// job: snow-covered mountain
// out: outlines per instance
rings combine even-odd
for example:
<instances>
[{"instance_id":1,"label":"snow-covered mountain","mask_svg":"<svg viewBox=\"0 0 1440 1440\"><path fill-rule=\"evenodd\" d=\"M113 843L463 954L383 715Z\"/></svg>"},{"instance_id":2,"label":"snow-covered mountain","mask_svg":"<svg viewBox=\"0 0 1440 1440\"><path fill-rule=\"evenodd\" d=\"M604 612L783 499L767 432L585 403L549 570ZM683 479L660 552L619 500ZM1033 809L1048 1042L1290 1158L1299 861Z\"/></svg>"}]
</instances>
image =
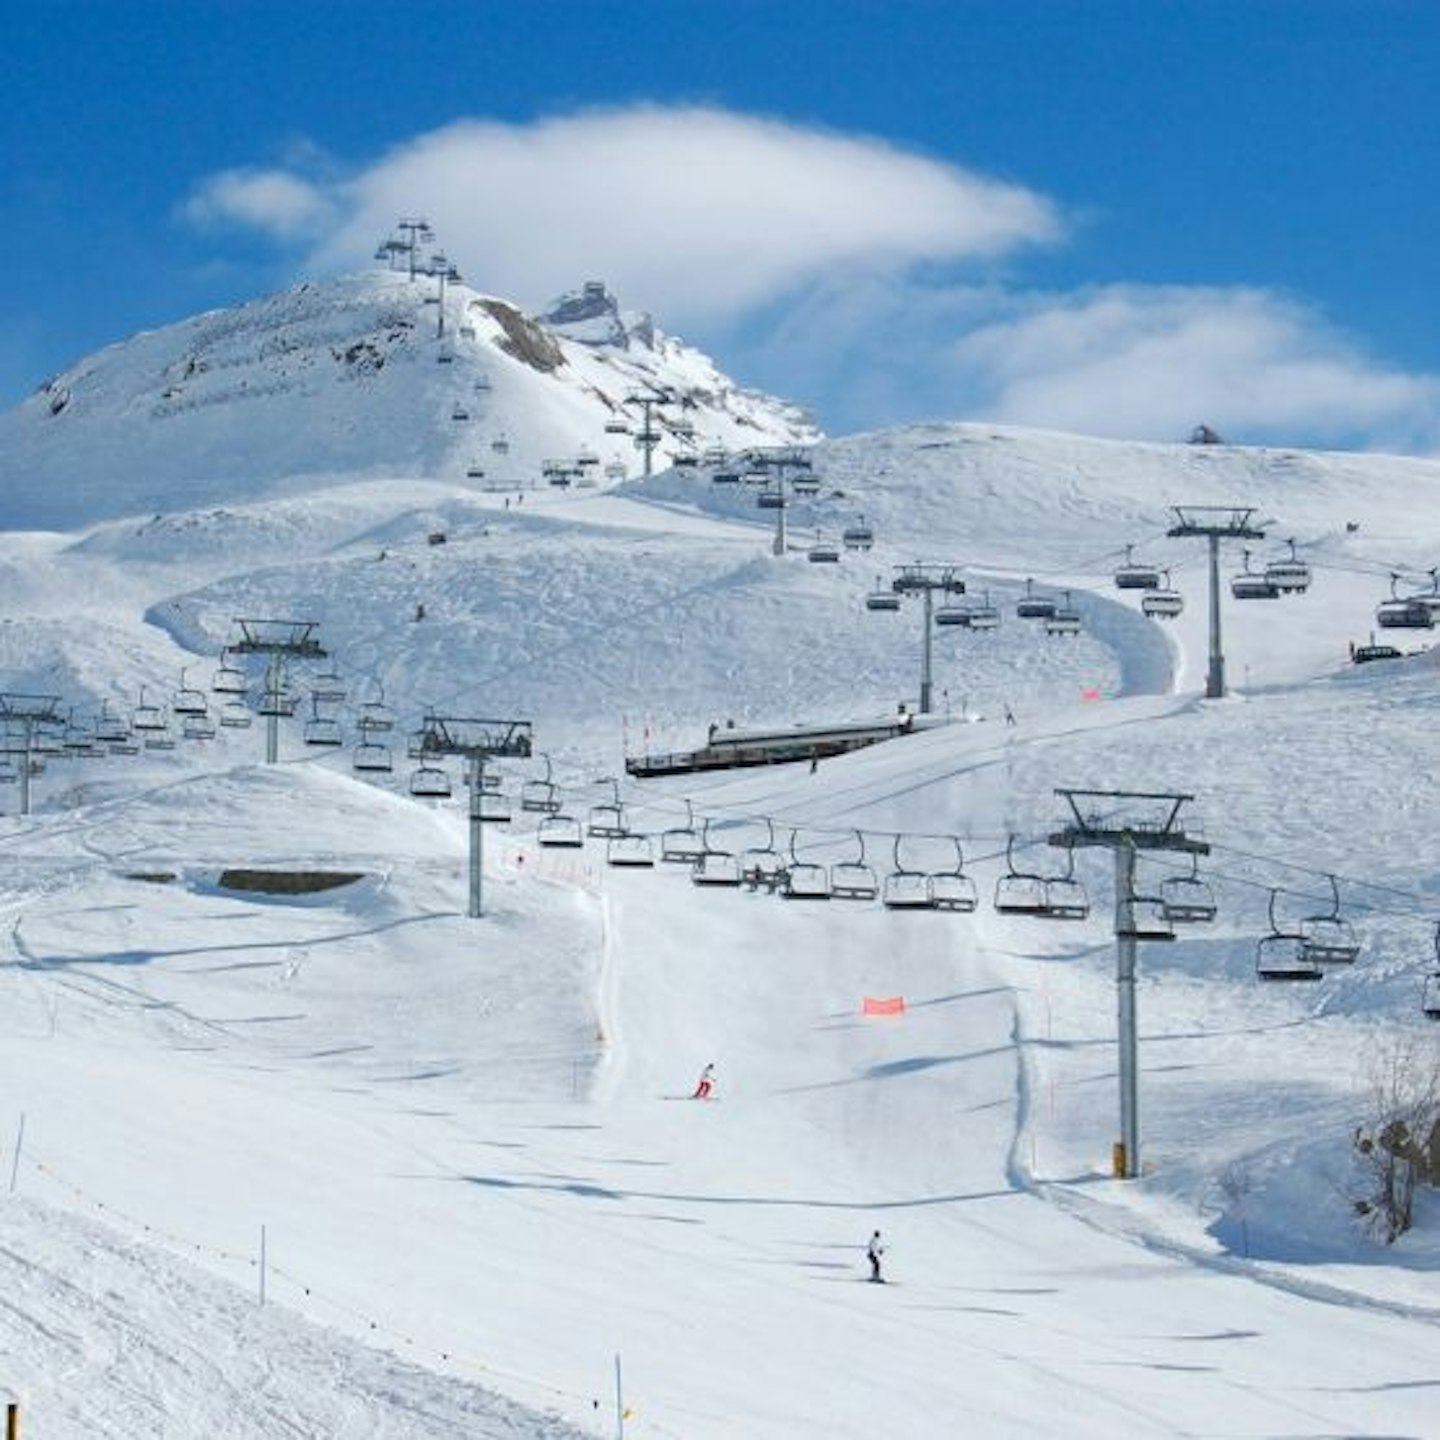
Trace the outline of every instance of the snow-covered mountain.
<instances>
[{"instance_id":1,"label":"snow-covered mountain","mask_svg":"<svg viewBox=\"0 0 1440 1440\"><path fill-rule=\"evenodd\" d=\"M379 269L327 282L306 282L280 294L135 336L76 363L0 420L0 485L8 524L53 529L124 514L192 509L245 498L303 493L360 478L428 478L476 490L517 491L535 484L548 467L564 467L575 481L604 487L645 468L641 440L648 416L655 469L714 449L813 441L819 432L796 407L737 385L700 352L666 335L644 317L622 318L615 298L594 285L554 307L555 324L525 315L515 305L436 276Z\"/></svg>"},{"instance_id":2,"label":"snow-covered mountain","mask_svg":"<svg viewBox=\"0 0 1440 1440\"><path fill-rule=\"evenodd\" d=\"M1440 678L1423 628L1400 633L1400 660L1352 665L1386 596L1429 593L1440 552L1440 465L1430 461L1209 445L1135 445L980 425L933 425L826 441L718 378L694 446L805 445L777 511L775 473L699 464L610 485L490 490L465 474L451 410L466 365L502 397L512 455L603 441L605 402L649 374L699 396L703 363L588 286L531 322L447 289L455 354L439 364L420 283L388 273L309 289L127 342L9 417L0 528L0 695L53 695L74 722L33 778L33 814L0 790L0 1146L16 1192L0 1210L0 1388L22 1396L33 1435L571 1435L858 1437L1433 1433L1436 1194L1422 1188L1415 1229L1392 1248L1368 1240L1354 1208L1377 1057L1434 1045L1421 1001L1437 961ZM1139 950L1141 1177L1109 1178L1116 1124L1114 866L1104 852L1074 857L1090 913L1068 924L997 910L1005 877L1060 880L1058 787L1183 793L1219 914ZM914 564L949 567L1001 623L933 629L933 714L914 736L808 765L631 781L624 755L699 744L709 727L867 718L917 704L922 605L866 606ZM636 843L685 833L713 851L897 877L968 874L979 905L966 915L694 885L685 866L621 867L588 823L619 808ZM537 753L491 766L512 819L483 829L484 916L465 915L471 848L459 769L421 796L408 736L425 711L529 720ZM312 622L327 657L292 664L278 765L263 764L260 658L228 651L245 616ZM1207 547L1169 534L1179 506L1246 514L1265 539L1223 545L1220 591L1231 696L1207 701ZM1259 983L1260 938L1337 910L1363 948L1308 987ZM220 882L231 867L358 874L355 883L297 897L237 891ZM1310 589L1257 604L1232 600L1228 580L1288 558L1311 567ZM1157 623L1114 575L1135 560L1164 572L1184 613ZM95 717L161 719L169 745L116 752L97 740ZM549 848L526 798L557 802L584 844ZM1016 616L1027 590L1078 614L1078 636ZM213 721L237 707L254 723L194 733L177 701L198 687ZM892 1286L864 1284L864 1242L881 1229ZM1145 895L1192 876L1187 864L1144 858ZM720 1073L718 1104L679 1103L707 1061ZM259 359L262 332L296 341Z\"/></svg>"}]
</instances>

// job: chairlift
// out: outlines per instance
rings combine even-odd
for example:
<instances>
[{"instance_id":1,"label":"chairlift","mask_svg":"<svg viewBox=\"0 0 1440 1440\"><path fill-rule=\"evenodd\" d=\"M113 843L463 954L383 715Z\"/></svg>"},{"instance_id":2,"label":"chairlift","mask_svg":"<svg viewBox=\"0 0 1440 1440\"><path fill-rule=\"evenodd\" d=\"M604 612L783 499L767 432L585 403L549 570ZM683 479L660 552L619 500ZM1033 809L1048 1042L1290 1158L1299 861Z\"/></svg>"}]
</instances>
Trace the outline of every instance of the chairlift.
<instances>
[{"instance_id":1,"label":"chairlift","mask_svg":"<svg viewBox=\"0 0 1440 1440\"><path fill-rule=\"evenodd\" d=\"M1278 599L1281 593L1267 575L1250 570L1250 553L1247 549L1244 553L1244 567L1241 572L1232 576L1230 584L1232 596L1237 600Z\"/></svg>"},{"instance_id":2,"label":"chairlift","mask_svg":"<svg viewBox=\"0 0 1440 1440\"><path fill-rule=\"evenodd\" d=\"M511 806L508 797L502 792L482 788L478 801L478 819L483 823L508 824L512 818Z\"/></svg>"},{"instance_id":3,"label":"chairlift","mask_svg":"<svg viewBox=\"0 0 1440 1440\"><path fill-rule=\"evenodd\" d=\"M145 698L146 692L142 685L140 692L140 702L132 713L131 722L131 730L150 733L159 733L168 729L168 720L165 712L161 707L148 703Z\"/></svg>"},{"instance_id":4,"label":"chairlift","mask_svg":"<svg viewBox=\"0 0 1440 1440\"><path fill-rule=\"evenodd\" d=\"M1180 592L1172 588L1170 581L1170 573L1166 570L1163 577L1163 582L1155 588L1149 590L1141 597L1141 613L1148 618L1163 619L1175 618L1183 612L1184 600Z\"/></svg>"},{"instance_id":5,"label":"chairlift","mask_svg":"<svg viewBox=\"0 0 1440 1440\"><path fill-rule=\"evenodd\" d=\"M490 447L493 453L501 455L508 454L510 447L508 439L505 435L501 434L492 439L490 443Z\"/></svg>"},{"instance_id":6,"label":"chairlift","mask_svg":"<svg viewBox=\"0 0 1440 1440\"><path fill-rule=\"evenodd\" d=\"M838 563L840 559L840 548L833 540L823 539L817 531L816 541L808 548L807 557L810 563Z\"/></svg>"},{"instance_id":7,"label":"chairlift","mask_svg":"<svg viewBox=\"0 0 1440 1440\"><path fill-rule=\"evenodd\" d=\"M612 788L612 798L610 802L593 805L588 813L587 834L592 838L611 839L622 837L629 832L619 794L618 782L612 778L609 782Z\"/></svg>"},{"instance_id":8,"label":"chairlift","mask_svg":"<svg viewBox=\"0 0 1440 1440\"><path fill-rule=\"evenodd\" d=\"M219 666L212 677L211 684L212 691L218 694L233 695L243 695L248 690L249 682L246 672L229 660L230 651L222 650Z\"/></svg>"},{"instance_id":9,"label":"chairlift","mask_svg":"<svg viewBox=\"0 0 1440 1440\"><path fill-rule=\"evenodd\" d=\"M932 910L936 908L931 878L926 872L907 868L904 864L901 852L902 836L898 834L894 838L892 870L885 878L882 893L883 908L894 910Z\"/></svg>"},{"instance_id":10,"label":"chairlift","mask_svg":"<svg viewBox=\"0 0 1440 1440\"><path fill-rule=\"evenodd\" d=\"M1397 594L1399 575L1391 572L1391 597L1381 602L1376 608L1376 623L1382 628L1397 628L1426 629L1433 628L1435 618L1430 606L1417 596L1402 597Z\"/></svg>"},{"instance_id":11,"label":"chairlift","mask_svg":"<svg viewBox=\"0 0 1440 1440\"><path fill-rule=\"evenodd\" d=\"M452 785L448 772L439 766L422 764L411 775L409 782L409 794L418 798L446 799L452 795Z\"/></svg>"},{"instance_id":12,"label":"chairlift","mask_svg":"<svg viewBox=\"0 0 1440 1440\"><path fill-rule=\"evenodd\" d=\"M734 486L740 484L740 475L738 471L726 469L720 469L711 475L711 483L718 486Z\"/></svg>"},{"instance_id":13,"label":"chairlift","mask_svg":"<svg viewBox=\"0 0 1440 1440\"><path fill-rule=\"evenodd\" d=\"M1307 957L1320 965L1352 963L1360 952L1360 944L1350 923L1340 915L1338 884L1335 875L1329 877L1332 896L1332 905L1329 911L1302 919L1299 924L1299 931Z\"/></svg>"},{"instance_id":14,"label":"chairlift","mask_svg":"<svg viewBox=\"0 0 1440 1440\"><path fill-rule=\"evenodd\" d=\"M613 481L623 481L627 476L627 468L623 462L617 459L606 464L604 468L604 474L607 479Z\"/></svg>"},{"instance_id":15,"label":"chairlift","mask_svg":"<svg viewBox=\"0 0 1440 1440\"><path fill-rule=\"evenodd\" d=\"M801 473L792 477L790 483L795 494L800 495L812 496L818 493L821 483L820 477L813 473Z\"/></svg>"},{"instance_id":16,"label":"chairlift","mask_svg":"<svg viewBox=\"0 0 1440 1440\"><path fill-rule=\"evenodd\" d=\"M628 435L630 431L630 425L625 419L617 417L606 421L603 427L604 433L614 435Z\"/></svg>"},{"instance_id":17,"label":"chairlift","mask_svg":"<svg viewBox=\"0 0 1440 1440\"><path fill-rule=\"evenodd\" d=\"M693 864L691 872L692 884L708 886L739 886L742 880L739 862L734 853L713 848L709 840L709 818L704 821L701 836L701 852Z\"/></svg>"},{"instance_id":18,"label":"chairlift","mask_svg":"<svg viewBox=\"0 0 1440 1440\"><path fill-rule=\"evenodd\" d=\"M842 532L842 542L846 549L861 551L867 551L874 546L874 530L861 516L859 520L844 528Z\"/></svg>"},{"instance_id":19,"label":"chairlift","mask_svg":"<svg viewBox=\"0 0 1440 1440\"><path fill-rule=\"evenodd\" d=\"M394 726L394 715L384 701L383 696L376 700L364 702L358 707L355 721L356 729L365 734L390 732Z\"/></svg>"},{"instance_id":20,"label":"chairlift","mask_svg":"<svg viewBox=\"0 0 1440 1440\"><path fill-rule=\"evenodd\" d=\"M777 489L765 489L758 494L756 502L758 509L767 510L781 510L786 508L786 501L782 492Z\"/></svg>"},{"instance_id":21,"label":"chairlift","mask_svg":"<svg viewBox=\"0 0 1440 1440\"><path fill-rule=\"evenodd\" d=\"M104 704L95 721L94 733L97 740L105 744L123 743L129 739L129 726L122 718L110 712Z\"/></svg>"},{"instance_id":22,"label":"chairlift","mask_svg":"<svg viewBox=\"0 0 1440 1440\"><path fill-rule=\"evenodd\" d=\"M192 715L185 717L182 728L182 738L189 740L206 741L215 739L217 732L215 724L207 715Z\"/></svg>"},{"instance_id":23,"label":"chairlift","mask_svg":"<svg viewBox=\"0 0 1440 1440\"><path fill-rule=\"evenodd\" d=\"M876 588L867 595L865 601L866 609L875 612L895 612L900 609L901 601L900 596L884 584L883 579L877 577Z\"/></svg>"},{"instance_id":24,"label":"chairlift","mask_svg":"<svg viewBox=\"0 0 1440 1440\"><path fill-rule=\"evenodd\" d=\"M258 707L259 713L264 717L287 718L293 715L296 707L295 697L287 691L267 688L260 700Z\"/></svg>"},{"instance_id":25,"label":"chairlift","mask_svg":"<svg viewBox=\"0 0 1440 1440\"><path fill-rule=\"evenodd\" d=\"M1049 620L1056 614L1057 603L1054 597L1034 592L1032 579L1027 578L1025 585L1025 594L1015 603L1016 616L1023 619Z\"/></svg>"},{"instance_id":26,"label":"chairlift","mask_svg":"<svg viewBox=\"0 0 1440 1440\"><path fill-rule=\"evenodd\" d=\"M470 420L470 415L468 410L463 404L456 402L452 408L451 415L452 420L458 422L464 422Z\"/></svg>"},{"instance_id":27,"label":"chairlift","mask_svg":"<svg viewBox=\"0 0 1440 1440\"><path fill-rule=\"evenodd\" d=\"M537 845L548 848L583 848L584 838L581 826L577 819L561 811L544 815L537 826L536 835Z\"/></svg>"},{"instance_id":28,"label":"chairlift","mask_svg":"<svg viewBox=\"0 0 1440 1440\"><path fill-rule=\"evenodd\" d=\"M347 691L343 678L333 665L315 676L311 688L312 699L317 702L329 704L343 703L347 698Z\"/></svg>"},{"instance_id":29,"label":"chairlift","mask_svg":"<svg viewBox=\"0 0 1440 1440\"><path fill-rule=\"evenodd\" d=\"M1308 951L1304 938L1298 931L1285 931L1280 928L1275 914L1277 890L1271 889L1269 899L1269 913L1270 933L1257 941L1256 960L1256 972L1259 979L1266 981L1314 981L1322 978L1323 972L1319 963Z\"/></svg>"},{"instance_id":30,"label":"chairlift","mask_svg":"<svg viewBox=\"0 0 1440 1440\"><path fill-rule=\"evenodd\" d=\"M672 465L676 468L697 468L699 463L698 457L690 452L683 452L673 453L670 457Z\"/></svg>"},{"instance_id":31,"label":"chairlift","mask_svg":"<svg viewBox=\"0 0 1440 1440\"><path fill-rule=\"evenodd\" d=\"M767 838L763 845L752 846L744 852L741 858L742 875L746 883L753 888L765 887L773 890L782 882L786 867L785 857L775 848L773 822L766 816Z\"/></svg>"},{"instance_id":32,"label":"chairlift","mask_svg":"<svg viewBox=\"0 0 1440 1440\"><path fill-rule=\"evenodd\" d=\"M521 789L521 809L526 812L546 814L557 814L561 809L561 803L552 780L552 770L548 755L541 754L545 767L545 777L541 779L531 779L523 782Z\"/></svg>"},{"instance_id":33,"label":"chairlift","mask_svg":"<svg viewBox=\"0 0 1440 1440\"><path fill-rule=\"evenodd\" d=\"M355 747L352 757L352 768L358 773L390 773L393 769L393 762L390 749L386 744L370 741L363 741Z\"/></svg>"},{"instance_id":34,"label":"chairlift","mask_svg":"<svg viewBox=\"0 0 1440 1440\"><path fill-rule=\"evenodd\" d=\"M1290 555L1272 560L1265 566L1265 577L1281 593L1305 593L1311 582L1311 566L1297 556L1295 539L1291 538L1288 542Z\"/></svg>"},{"instance_id":35,"label":"chairlift","mask_svg":"<svg viewBox=\"0 0 1440 1440\"><path fill-rule=\"evenodd\" d=\"M991 603L988 591L983 593L980 601L971 601L967 603L969 615L967 628L973 631L991 631L999 627L1001 618L999 609Z\"/></svg>"},{"instance_id":36,"label":"chairlift","mask_svg":"<svg viewBox=\"0 0 1440 1440\"><path fill-rule=\"evenodd\" d=\"M1425 979L1422 994L1422 1009L1427 1018L1440 1022L1440 923L1437 923L1434 945L1435 949L1435 967Z\"/></svg>"},{"instance_id":37,"label":"chairlift","mask_svg":"<svg viewBox=\"0 0 1440 1440\"><path fill-rule=\"evenodd\" d=\"M866 849L863 831L856 830L855 834L860 851L854 860L838 862L830 867L830 890L833 898L862 901L870 901L876 899L880 887L876 872L866 861Z\"/></svg>"},{"instance_id":38,"label":"chairlift","mask_svg":"<svg viewBox=\"0 0 1440 1440\"><path fill-rule=\"evenodd\" d=\"M1084 920L1089 914L1089 900L1083 884L1074 875L1074 847L1067 847L1067 870L1063 876L1047 877L1045 884L1045 906L1041 914L1046 918L1061 920Z\"/></svg>"},{"instance_id":39,"label":"chairlift","mask_svg":"<svg viewBox=\"0 0 1440 1440\"><path fill-rule=\"evenodd\" d=\"M222 727L235 729L248 728L252 725L253 719L251 712L242 700L237 697L226 701L220 708L218 719Z\"/></svg>"},{"instance_id":40,"label":"chairlift","mask_svg":"<svg viewBox=\"0 0 1440 1440\"><path fill-rule=\"evenodd\" d=\"M173 751L176 747L175 738L167 733L157 732L146 735L143 745L146 750L162 752ZM40 762L32 762L31 774L42 773L44 765Z\"/></svg>"},{"instance_id":41,"label":"chairlift","mask_svg":"<svg viewBox=\"0 0 1440 1440\"><path fill-rule=\"evenodd\" d=\"M1168 914L1162 896L1141 894L1134 889L1133 878L1128 894L1117 896L1114 932L1117 938L1148 942L1159 941L1172 941L1176 938L1173 923Z\"/></svg>"},{"instance_id":42,"label":"chairlift","mask_svg":"<svg viewBox=\"0 0 1440 1440\"><path fill-rule=\"evenodd\" d=\"M303 741L307 746L333 748L341 746L344 741L341 725L336 717L321 715L318 698L312 698L312 716L306 721L303 732Z\"/></svg>"},{"instance_id":43,"label":"chairlift","mask_svg":"<svg viewBox=\"0 0 1440 1440\"><path fill-rule=\"evenodd\" d=\"M660 858L662 862L694 865L705 851L705 844L694 827L694 812L690 801L686 799L687 823L683 826L667 829L662 833Z\"/></svg>"},{"instance_id":44,"label":"chairlift","mask_svg":"<svg viewBox=\"0 0 1440 1440\"><path fill-rule=\"evenodd\" d=\"M1064 607L1057 606L1053 613L1044 621L1045 634L1061 636L1077 636L1082 630L1082 620L1080 614L1071 604L1071 594L1068 590L1064 592Z\"/></svg>"},{"instance_id":45,"label":"chairlift","mask_svg":"<svg viewBox=\"0 0 1440 1440\"><path fill-rule=\"evenodd\" d=\"M1114 583L1117 589L1126 590L1142 590L1147 591L1159 588L1161 581L1161 574L1157 568L1134 560L1133 555L1134 546L1128 543L1125 547L1125 562L1117 568L1114 574Z\"/></svg>"},{"instance_id":46,"label":"chairlift","mask_svg":"<svg viewBox=\"0 0 1440 1440\"><path fill-rule=\"evenodd\" d=\"M938 627L949 627L970 628L973 617L973 608L967 604L958 602L947 602L936 607L933 614L933 623Z\"/></svg>"},{"instance_id":47,"label":"chairlift","mask_svg":"<svg viewBox=\"0 0 1440 1440\"><path fill-rule=\"evenodd\" d=\"M1015 837L1012 833L1007 839L1006 862L1008 871L997 880L993 902L996 913L1036 916L1045 914L1047 909L1047 883L1044 876L1035 872L1021 871L1016 868L1013 855Z\"/></svg>"},{"instance_id":48,"label":"chairlift","mask_svg":"<svg viewBox=\"0 0 1440 1440\"><path fill-rule=\"evenodd\" d=\"M649 868L654 866L654 854L650 835L628 832L624 834L610 837L607 842L606 861L610 866L626 868Z\"/></svg>"},{"instance_id":49,"label":"chairlift","mask_svg":"<svg viewBox=\"0 0 1440 1440\"><path fill-rule=\"evenodd\" d=\"M796 832L792 830L790 840L790 861L781 895L788 899L829 900L831 896L830 871L823 865L812 862L801 862L796 851Z\"/></svg>"},{"instance_id":50,"label":"chairlift","mask_svg":"<svg viewBox=\"0 0 1440 1440\"><path fill-rule=\"evenodd\" d=\"M173 695L171 702L172 713L182 716L204 716L207 712L207 703L203 692L186 684L186 670L182 668L180 686Z\"/></svg>"},{"instance_id":51,"label":"chairlift","mask_svg":"<svg viewBox=\"0 0 1440 1440\"><path fill-rule=\"evenodd\" d=\"M930 876L930 886L935 909L958 913L972 913L978 908L978 893L973 879L965 872L963 850L959 837L951 837L956 853L954 868L933 871Z\"/></svg>"},{"instance_id":52,"label":"chairlift","mask_svg":"<svg viewBox=\"0 0 1440 1440\"><path fill-rule=\"evenodd\" d=\"M1217 908L1212 887L1198 875L1198 854L1192 854L1192 871L1190 875L1172 876L1161 882L1160 899L1166 920L1171 924L1209 923L1215 919Z\"/></svg>"}]
</instances>

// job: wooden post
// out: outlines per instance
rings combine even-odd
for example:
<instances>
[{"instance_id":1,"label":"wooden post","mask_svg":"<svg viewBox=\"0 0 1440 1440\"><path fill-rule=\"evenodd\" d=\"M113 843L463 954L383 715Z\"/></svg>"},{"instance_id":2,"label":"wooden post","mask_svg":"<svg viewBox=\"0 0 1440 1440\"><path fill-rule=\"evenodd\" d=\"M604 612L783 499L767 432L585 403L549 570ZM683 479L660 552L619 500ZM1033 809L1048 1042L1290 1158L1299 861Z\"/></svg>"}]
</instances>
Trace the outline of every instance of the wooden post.
<instances>
[{"instance_id":1,"label":"wooden post","mask_svg":"<svg viewBox=\"0 0 1440 1440\"><path fill-rule=\"evenodd\" d=\"M18 1402L8 1402L6 1412L6 1440L20 1440L20 1411Z\"/></svg>"}]
</instances>

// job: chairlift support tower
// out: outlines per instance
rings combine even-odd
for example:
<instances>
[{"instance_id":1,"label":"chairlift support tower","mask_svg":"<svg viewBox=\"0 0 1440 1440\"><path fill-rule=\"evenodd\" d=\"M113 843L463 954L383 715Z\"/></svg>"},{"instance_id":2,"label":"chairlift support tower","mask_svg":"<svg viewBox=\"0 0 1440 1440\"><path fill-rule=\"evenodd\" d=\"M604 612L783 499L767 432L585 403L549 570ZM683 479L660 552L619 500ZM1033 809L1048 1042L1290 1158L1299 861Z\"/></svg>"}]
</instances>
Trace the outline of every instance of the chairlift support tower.
<instances>
[{"instance_id":1,"label":"chairlift support tower","mask_svg":"<svg viewBox=\"0 0 1440 1440\"><path fill-rule=\"evenodd\" d=\"M923 715L931 714L932 678L933 599L936 593L946 596L964 594L966 586L955 565L917 562L896 567L897 574L891 585L892 591L902 597L918 594L922 597L923 611L922 649L919 712Z\"/></svg>"},{"instance_id":2,"label":"chairlift support tower","mask_svg":"<svg viewBox=\"0 0 1440 1440\"><path fill-rule=\"evenodd\" d=\"M1255 510L1246 507L1172 506L1177 522L1166 533L1171 538L1206 538L1209 546L1209 663L1206 688L1206 698L1223 698L1226 692L1224 659L1222 647L1220 594L1220 542L1224 539L1265 539L1265 531L1251 520Z\"/></svg>"},{"instance_id":3,"label":"chairlift support tower","mask_svg":"<svg viewBox=\"0 0 1440 1440\"><path fill-rule=\"evenodd\" d=\"M329 657L313 634L319 622L285 619L238 619L234 622L240 631L241 639L227 647L234 654L264 654L267 658L265 692L262 709L266 716L266 764L275 764L278 760L278 725L285 689L286 660L322 659Z\"/></svg>"},{"instance_id":4,"label":"chairlift support tower","mask_svg":"<svg viewBox=\"0 0 1440 1440\"><path fill-rule=\"evenodd\" d=\"M471 919L482 916L483 804L486 761L493 757L528 758L532 753L532 727L529 721L481 719L429 715L424 718L417 747L421 758L456 756L464 758L467 763L469 838L469 898L467 914Z\"/></svg>"},{"instance_id":5,"label":"chairlift support tower","mask_svg":"<svg viewBox=\"0 0 1440 1440\"><path fill-rule=\"evenodd\" d=\"M422 217L402 217L395 227L407 237L401 246L408 254L408 278L413 282L417 273L416 259L419 242L423 240L427 243L435 238L428 220Z\"/></svg>"},{"instance_id":6,"label":"chairlift support tower","mask_svg":"<svg viewBox=\"0 0 1440 1440\"><path fill-rule=\"evenodd\" d=\"M640 406L643 418L641 427L634 437L634 444L643 454L643 475L648 478L653 474L653 453L660 443L661 435L656 426L656 411L665 406L677 403L678 397L668 387L654 387L633 392L627 397L628 403Z\"/></svg>"},{"instance_id":7,"label":"chairlift support tower","mask_svg":"<svg viewBox=\"0 0 1440 1440\"><path fill-rule=\"evenodd\" d=\"M0 692L0 728L7 732L18 731L20 746L16 753L18 757L20 815L29 816L31 809L30 789L32 758L36 731L60 723L58 708L61 701L58 696Z\"/></svg>"},{"instance_id":8,"label":"chairlift support tower","mask_svg":"<svg viewBox=\"0 0 1440 1440\"><path fill-rule=\"evenodd\" d=\"M1072 855L1076 848L1107 848L1115 854L1116 893L1115 922L1121 1141L1115 1156L1115 1178L1134 1178L1140 1174L1138 1103L1138 1033L1136 1013L1136 964L1138 940L1175 938L1158 934L1141 937L1133 920L1135 893L1135 863L1138 852L1171 852L1196 856L1210 853L1209 844L1186 834L1181 822L1180 809L1195 797L1184 794L1058 788L1055 793L1068 804L1072 819L1049 837L1049 845L1066 848ZM1156 817L1148 821L1126 820L1114 812L1122 808L1133 812L1142 807ZM1129 926L1121 925L1127 914L1132 918Z\"/></svg>"}]
</instances>

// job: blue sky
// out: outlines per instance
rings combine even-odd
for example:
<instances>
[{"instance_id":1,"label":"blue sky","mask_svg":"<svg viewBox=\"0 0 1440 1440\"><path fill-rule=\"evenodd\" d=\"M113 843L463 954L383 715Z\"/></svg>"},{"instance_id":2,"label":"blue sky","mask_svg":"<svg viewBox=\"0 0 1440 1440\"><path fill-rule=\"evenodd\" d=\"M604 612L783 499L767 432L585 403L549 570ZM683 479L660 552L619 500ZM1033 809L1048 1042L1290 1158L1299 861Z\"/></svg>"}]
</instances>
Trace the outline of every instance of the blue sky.
<instances>
[{"instance_id":1,"label":"blue sky","mask_svg":"<svg viewBox=\"0 0 1440 1440\"><path fill-rule=\"evenodd\" d=\"M48 375L112 340L365 260L400 212L428 214L469 283L533 308L586 278L605 278L627 303L710 352L737 379L799 399L832 434L920 419L987 419L1135 438L1179 438L1202 419L1237 441L1440 452L1440 336L1432 320L1440 263L1440 128L1434 124L1440 8L1433 0L1158 0L724 3L395 3L40 0L6 14L1 204L11 240L0 351L0 400L11 404Z\"/></svg>"}]
</instances>

